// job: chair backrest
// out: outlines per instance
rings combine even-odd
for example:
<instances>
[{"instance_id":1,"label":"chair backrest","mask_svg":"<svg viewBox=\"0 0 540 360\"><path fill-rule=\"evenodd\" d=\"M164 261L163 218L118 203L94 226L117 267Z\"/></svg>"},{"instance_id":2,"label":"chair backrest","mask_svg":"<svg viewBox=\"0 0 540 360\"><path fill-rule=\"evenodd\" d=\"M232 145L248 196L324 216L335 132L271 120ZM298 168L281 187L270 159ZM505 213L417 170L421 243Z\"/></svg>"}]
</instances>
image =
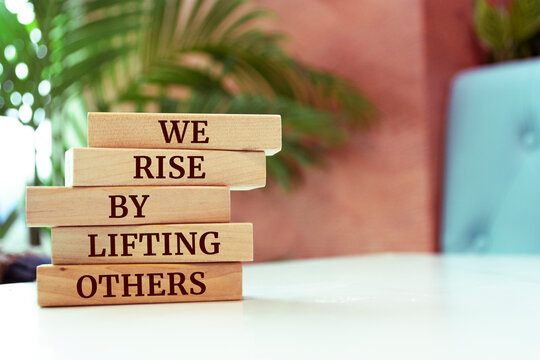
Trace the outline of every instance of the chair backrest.
<instances>
[{"instance_id":1,"label":"chair backrest","mask_svg":"<svg viewBox=\"0 0 540 360\"><path fill-rule=\"evenodd\" d=\"M447 128L444 198L443 203L441 234L443 252L497 253L540 253L540 59L495 65L465 72L456 77L452 87Z\"/></svg>"}]
</instances>

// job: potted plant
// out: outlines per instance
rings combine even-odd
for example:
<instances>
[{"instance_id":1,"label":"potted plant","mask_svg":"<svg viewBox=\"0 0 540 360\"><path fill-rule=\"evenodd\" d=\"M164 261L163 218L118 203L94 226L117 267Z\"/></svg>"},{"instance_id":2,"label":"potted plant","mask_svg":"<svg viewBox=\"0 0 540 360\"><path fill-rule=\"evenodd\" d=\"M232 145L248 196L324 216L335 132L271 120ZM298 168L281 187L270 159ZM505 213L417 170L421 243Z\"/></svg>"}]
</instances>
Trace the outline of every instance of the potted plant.
<instances>
[{"instance_id":1,"label":"potted plant","mask_svg":"<svg viewBox=\"0 0 540 360\"><path fill-rule=\"evenodd\" d=\"M479 40L489 53L489 62L502 62L512 60L534 57L540 55L540 0L513 0L506 6L494 5L485 0L478 0L475 2L474 15L474 28Z\"/></svg>"},{"instance_id":2,"label":"potted plant","mask_svg":"<svg viewBox=\"0 0 540 360\"><path fill-rule=\"evenodd\" d=\"M270 30L271 13L248 0L144 1L96 1L80 0L36 1L20 0L0 3L0 49L4 57L0 62L0 113L37 132L45 123L52 132L52 154L43 154L36 148L36 158L45 161L53 171L42 173L37 167L30 182L35 185L63 185L63 153L70 147L86 145L86 111L125 111L227 113L278 113L283 115L283 151L268 160L268 175L287 190L300 178L304 168L320 163L328 149L344 142L352 129L364 128L373 118L372 106L362 93L345 79L306 65L291 56L283 44L284 35ZM22 204L8 214L0 214L0 240L16 220L20 222L24 209ZM31 243L39 243L39 234L32 229Z\"/></svg>"}]
</instances>

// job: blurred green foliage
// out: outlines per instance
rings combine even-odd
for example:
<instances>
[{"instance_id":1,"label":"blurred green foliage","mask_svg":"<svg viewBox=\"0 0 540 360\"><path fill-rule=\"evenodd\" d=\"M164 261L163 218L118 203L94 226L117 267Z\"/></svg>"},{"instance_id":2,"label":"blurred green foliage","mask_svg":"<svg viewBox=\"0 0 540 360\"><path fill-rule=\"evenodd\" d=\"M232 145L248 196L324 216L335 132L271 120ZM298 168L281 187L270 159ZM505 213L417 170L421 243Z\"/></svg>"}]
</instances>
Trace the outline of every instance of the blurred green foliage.
<instances>
[{"instance_id":1,"label":"blurred green foliage","mask_svg":"<svg viewBox=\"0 0 540 360\"><path fill-rule=\"evenodd\" d=\"M474 25L475 31L481 43L488 49L490 57L490 61L495 62L532 57L540 55L540 0L512 0L509 5L505 6L493 4L485 0L476 0L474 10Z\"/></svg>"},{"instance_id":2,"label":"blurred green foliage","mask_svg":"<svg viewBox=\"0 0 540 360\"><path fill-rule=\"evenodd\" d=\"M272 14L247 0L53 0L41 1L30 2L36 17L29 24L22 24L13 13L0 4L0 50L12 45L16 48L15 58L2 62L4 71L0 74L1 94L5 101L0 108L2 114L16 105L9 103L9 92L32 93L34 98L32 119L23 121L36 129L41 119L36 118L36 109L44 109L52 124L53 148L52 158L53 170L51 178L40 178L36 172L34 185L63 185L63 154L69 147L86 145L86 111L138 111L219 113L277 113L283 116L283 151L268 159L268 174L284 188L289 190L301 177L303 168L319 163L328 149L346 141L350 129L362 129L373 120L373 108L363 95L346 80L302 64L285 51L282 34L267 30L273 21ZM23 80L16 77L16 65L22 62L28 65L29 73ZM51 83L50 93L43 95L38 86L44 79ZM41 36L37 42L31 36L33 29L39 29Z\"/></svg>"}]
</instances>

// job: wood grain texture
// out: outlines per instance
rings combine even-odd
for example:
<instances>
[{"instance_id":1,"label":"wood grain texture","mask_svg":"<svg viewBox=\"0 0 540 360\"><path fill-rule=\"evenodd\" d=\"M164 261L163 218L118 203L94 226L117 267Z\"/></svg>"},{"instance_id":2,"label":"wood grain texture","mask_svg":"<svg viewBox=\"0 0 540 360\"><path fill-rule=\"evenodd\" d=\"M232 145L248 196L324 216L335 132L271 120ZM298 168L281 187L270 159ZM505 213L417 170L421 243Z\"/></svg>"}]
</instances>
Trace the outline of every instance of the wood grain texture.
<instances>
[{"instance_id":1,"label":"wood grain texture","mask_svg":"<svg viewBox=\"0 0 540 360\"><path fill-rule=\"evenodd\" d=\"M143 224L230 222L230 196L228 187L194 186L161 186L154 187L27 187L26 219L27 226L68 226L101 225ZM124 208L116 206L113 212L111 203L118 205L122 204L122 199L126 200ZM117 217L124 214L124 217Z\"/></svg>"},{"instance_id":2,"label":"wood grain texture","mask_svg":"<svg viewBox=\"0 0 540 360\"><path fill-rule=\"evenodd\" d=\"M63 266L49 265L41 265L37 269L38 304L43 307L54 306L120 304L204 301L235 300L242 300L242 268L240 263L207 263L203 264L163 264L67 265Z\"/></svg>"},{"instance_id":3,"label":"wood grain texture","mask_svg":"<svg viewBox=\"0 0 540 360\"><path fill-rule=\"evenodd\" d=\"M81 227L56 227L52 229L52 263L56 265L75 264L136 263L166 263L253 261L253 228L251 223L225 223L223 224L185 224L163 225L115 226Z\"/></svg>"},{"instance_id":4,"label":"wood grain texture","mask_svg":"<svg viewBox=\"0 0 540 360\"><path fill-rule=\"evenodd\" d=\"M173 114L151 113L109 113L89 112L88 117L88 147L128 148L177 148L231 150L264 150L268 156L281 150L281 117L277 115L244 115L222 114ZM167 141L162 127L165 126L167 135L171 135L172 121L177 122L180 138L174 136ZM164 121L163 125L158 121Z\"/></svg>"},{"instance_id":5,"label":"wood grain texture","mask_svg":"<svg viewBox=\"0 0 540 360\"><path fill-rule=\"evenodd\" d=\"M232 190L246 190L263 187L266 183L266 160L264 152L198 150L132 149L77 148L67 150L65 158L66 165L65 180L65 186L89 186L160 185L207 185L230 186Z\"/></svg>"}]
</instances>

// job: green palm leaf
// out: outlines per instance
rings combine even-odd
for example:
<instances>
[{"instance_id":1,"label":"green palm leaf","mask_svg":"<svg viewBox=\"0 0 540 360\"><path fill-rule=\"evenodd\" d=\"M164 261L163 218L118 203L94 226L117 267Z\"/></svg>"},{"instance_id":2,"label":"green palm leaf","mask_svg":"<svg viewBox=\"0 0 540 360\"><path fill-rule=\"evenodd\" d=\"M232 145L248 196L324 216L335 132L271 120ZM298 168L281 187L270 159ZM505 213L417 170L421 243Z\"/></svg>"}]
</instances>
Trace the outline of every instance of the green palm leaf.
<instances>
[{"instance_id":1,"label":"green palm leaf","mask_svg":"<svg viewBox=\"0 0 540 360\"><path fill-rule=\"evenodd\" d=\"M16 39L25 39L18 56L32 66L33 83L14 84L36 93L36 106L43 107L52 121L54 144L53 159L54 171L52 179L35 179L36 183L62 183L64 150L73 145L83 145L86 141L85 113L90 110L109 111L218 112L235 113L278 113L283 115L283 151L277 156L268 159L268 173L285 188L290 188L301 178L304 167L322 163L325 150L344 142L350 129L367 126L374 117L373 108L364 96L350 83L331 74L308 67L291 57L283 48L284 35L266 30L265 24L272 21L272 13L256 7L250 0L196 0L192 1L170 0L32 0L36 17L32 24L25 26L18 23L15 16L0 6L0 14L3 27L0 37L2 48ZM39 45L47 47L47 56L38 59L27 34L34 28L40 28L43 35ZM52 85L50 96L37 95L36 86L43 79L49 80ZM13 69L7 68L0 80L12 78Z\"/></svg>"}]
</instances>

